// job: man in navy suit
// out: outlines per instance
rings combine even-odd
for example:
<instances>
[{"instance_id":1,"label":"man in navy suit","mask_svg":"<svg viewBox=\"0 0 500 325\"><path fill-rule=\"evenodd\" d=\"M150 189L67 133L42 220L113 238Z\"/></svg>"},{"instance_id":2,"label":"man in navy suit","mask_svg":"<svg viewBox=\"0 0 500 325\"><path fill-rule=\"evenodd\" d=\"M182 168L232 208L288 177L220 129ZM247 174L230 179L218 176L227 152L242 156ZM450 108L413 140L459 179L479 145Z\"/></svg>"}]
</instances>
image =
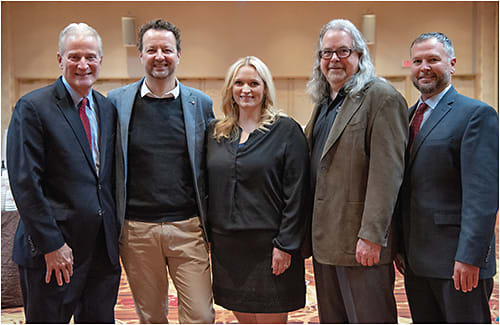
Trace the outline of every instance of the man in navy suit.
<instances>
[{"instance_id":1,"label":"man in navy suit","mask_svg":"<svg viewBox=\"0 0 500 325\"><path fill-rule=\"evenodd\" d=\"M405 285L413 322L418 323L491 323L489 300L493 286L493 277L496 271L494 231L498 206L498 116L495 110L487 104L459 94L451 84L451 76L455 71L456 59L451 41L442 33L427 33L419 36L411 45L411 71L412 81L421 94L420 101L410 109L410 136L407 154L405 177L400 198L400 221L402 225L404 265L397 263L405 276Z\"/></svg>"},{"instance_id":2,"label":"man in navy suit","mask_svg":"<svg viewBox=\"0 0 500 325\"><path fill-rule=\"evenodd\" d=\"M116 219L114 193L114 145L116 122L116 111L112 104L96 91L92 87L98 76L102 60L102 44L100 36L94 29L83 23L69 25L60 33L57 57L63 75L54 84L34 91L22 97L17 103L9 126L7 142L7 159L11 188L21 218L15 237L13 259L19 266L25 313L27 323L68 323L73 315L75 323L114 323L114 311L121 273L118 255L118 223Z\"/></svg>"},{"instance_id":3,"label":"man in navy suit","mask_svg":"<svg viewBox=\"0 0 500 325\"><path fill-rule=\"evenodd\" d=\"M118 149L124 153L117 161L118 182L117 187L117 215L123 224L120 241L120 252L138 314L141 323L168 323L168 271L178 294L178 314L180 323L213 323L215 316L212 299L211 279L206 232L206 201L204 136L206 127L213 116L211 99L200 91L183 85L176 79L176 70L181 54L179 29L169 22L159 19L145 24L141 27L139 45L140 59L145 71L145 79L109 92L109 98L117 107L121 132L121 142Z\"/></svg>"}]
</instances>

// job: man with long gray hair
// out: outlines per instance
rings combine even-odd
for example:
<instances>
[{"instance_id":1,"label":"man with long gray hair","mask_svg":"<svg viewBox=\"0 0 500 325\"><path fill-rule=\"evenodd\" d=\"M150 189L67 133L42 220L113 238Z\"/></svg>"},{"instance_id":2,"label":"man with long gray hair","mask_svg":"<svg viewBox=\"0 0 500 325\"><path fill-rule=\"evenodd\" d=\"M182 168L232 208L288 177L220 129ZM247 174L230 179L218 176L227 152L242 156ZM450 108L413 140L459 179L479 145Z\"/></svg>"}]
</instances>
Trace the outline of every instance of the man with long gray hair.
<instances>
[{"instance_id":1,"label":"man with long gray hair","mask_svg":"<svg viewBox=\"0 0 500 325\"><path fill-rule=\"evenodd\" d=\"M118 224L116 218L113 184L115 180L114 173L114 145L117 114L114 106L102 95L91 88L98 76L102 61L102 41L97 32L91 27L83 23L69 25L60 33L57 57L63 75L51 85L28 93L17 102L9 127L7 143L7 159L11 188L21 218L15 236L13 258L19 267L26 323L68 323L74 315L74 323L114 323L114 308L118 292L121 271L118 253Z\"/></svg>"},{"instance_id":2,"label":"man with long gray hair","mask_svg":"<svg viewBox=\"0 0 500 325\"><path fill-rule=\"evenodd\" d=\"M312 249L320 323L397 323L397 312L393 293L394 277L392 246L392 217L404 171L404 156L408 133L407 104L403 97L387 81L376 77L367 46L360 33L350 21L340 19L331 21L321 29L312 77L308 84L308 91L316 105L306 129L306 134L311 150L311 180L314 191L314 206L312 222Z\"/></svg>"}]
</instances>

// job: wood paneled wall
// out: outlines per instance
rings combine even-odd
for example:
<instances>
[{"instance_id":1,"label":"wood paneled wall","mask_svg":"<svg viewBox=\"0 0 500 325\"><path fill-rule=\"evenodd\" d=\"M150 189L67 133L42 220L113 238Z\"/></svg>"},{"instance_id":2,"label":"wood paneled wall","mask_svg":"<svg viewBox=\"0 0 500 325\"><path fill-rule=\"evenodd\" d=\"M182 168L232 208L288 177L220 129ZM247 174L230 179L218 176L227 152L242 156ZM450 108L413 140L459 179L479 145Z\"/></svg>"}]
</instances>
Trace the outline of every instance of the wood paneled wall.
<instances>
[{"instance_id":1,"label":"wood paneled wall","mask_svg":"<svg viewBox=\"0 0 500 325\"><path fill-rule=\"evenodd\" d=\"M277 100L276 106L298 121L300 124L305 125L309 119L314 105L305 91L308 78L274 78L276 90ZM180 81L186 85L192 87L199 89L211 97L214 103L214 111L217 118L223 115L221 108L221 92L224 80L221 78L181 78ZM384 77L406 98L408 105L413 105L417 100L419 95L417 90L413 86L409 76L401 76ZM17 83L16 97L18 98L30 91L53 83L55 79L19 79ZM475 77L468 75L457 75L453 77L453 83L459 92L467 96L474 97L475 85ZM138 79L101 79L96 82L95 89L104 94L111 90L136 81Z\"/></svg>"},{"instance_id":2,"label":"wood paneled wall","mask_svg":"<svg viewBox=\"0 0 500 325\"><path fill-rule=\"evenodd\" d=\"M312 105L305 93L305 86L311 71L318 34L322 25L335 18L350 19L360 30L363 14L376 14L375 44L370 46L370 54L379 74L391 82L405 97L410 105L419 97L409 78L410 70L403 66L403 61L409 59L409 43L422 32L441 31L448 35L454 44L457 60L457 72L453 81L456 88L464 94L484 101L498 109L498 1L250 1L1 1L1 24L1 98L2 115L1 130L7 128L13 107L21 95L33 89L51 82L61 74L56 61L57 35L68 23L83 21L96 28L101 35L104 47L104 61L97 88L104 92L140 78L144 73L135 48L127 48L122 45L121 16L135 16L137 28L148 20L160 17L173 22L182 29L182 54L177 76L187 84L202 89L214 99L216 114L220 113L220 89L224 75L231 63L241 56L256 55L268 65L275 79L278 98L276 104L303 124L309 119Z\"/></svg>"}]
</instances>

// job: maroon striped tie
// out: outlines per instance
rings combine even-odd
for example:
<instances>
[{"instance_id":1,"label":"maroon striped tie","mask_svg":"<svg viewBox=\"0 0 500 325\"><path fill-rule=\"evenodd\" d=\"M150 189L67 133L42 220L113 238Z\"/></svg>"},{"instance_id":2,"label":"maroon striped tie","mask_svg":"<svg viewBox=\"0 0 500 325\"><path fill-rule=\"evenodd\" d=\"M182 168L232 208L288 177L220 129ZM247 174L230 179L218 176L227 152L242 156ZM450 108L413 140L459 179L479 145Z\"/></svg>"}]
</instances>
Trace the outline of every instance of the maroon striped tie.
<instances>
[{"instance_id":1,"label":"maroon striped tie","mask_svg":"<svg viewBox=\"0 0 500 325\"><path fill-rule=\"evenodd\" d=\"M413 143L420 129L421 124L423 119L424 112L427 110L428 106L426 103L422 102L417 109L417 110L410 124L409 131L409 142L408 144L411 152Z\"/></svg>"},{"instance_id":2,"label":"maroon striped tie","mask_svg":"<svg viewBox=\"0 0 500 325\"><path fill-rule=\"evenodd\" d=\"M91 135L90 124L87 116L85 111L88 101L89 100L85 97L81 102L79 110L80 118L82 122L90 147L91 151L92 149L92 144Z\"/></svg>"}]
</instances>

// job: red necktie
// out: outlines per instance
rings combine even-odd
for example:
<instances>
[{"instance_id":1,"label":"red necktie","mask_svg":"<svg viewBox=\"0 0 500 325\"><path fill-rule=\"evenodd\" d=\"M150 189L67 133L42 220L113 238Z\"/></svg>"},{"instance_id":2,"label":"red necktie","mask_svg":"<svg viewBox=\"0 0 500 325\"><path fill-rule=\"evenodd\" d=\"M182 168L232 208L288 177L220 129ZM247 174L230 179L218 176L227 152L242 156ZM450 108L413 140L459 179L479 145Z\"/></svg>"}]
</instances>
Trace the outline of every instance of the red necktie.
<instances>
[{"instance_id":1,"label":"red necktie","mask_svg":"<svg viewBox=\"0 0 500 325\"><path fill-rule=\"evenodd\" d=\"M421 124L423 119L424 112L427 110L428 106L426 103L422 102L417 109L417 110L410 124L409 129L409 143L408 143L410 150L411 151L413 143L420 129Z\"/></svg>"},{"instance_id":2,"label":"red necktie","mask_svg":"<svg viewBox=\"0 0 500 325\"><path fill-rule=\"evenodd\" d=\"M79 110L80 118L82 122L91 150L92 150L92 142L90 126L88 118L85 111L86 111L86 107L88 102L88 98L84 98L81 102Z\"/></svg>"}]
</instances>

